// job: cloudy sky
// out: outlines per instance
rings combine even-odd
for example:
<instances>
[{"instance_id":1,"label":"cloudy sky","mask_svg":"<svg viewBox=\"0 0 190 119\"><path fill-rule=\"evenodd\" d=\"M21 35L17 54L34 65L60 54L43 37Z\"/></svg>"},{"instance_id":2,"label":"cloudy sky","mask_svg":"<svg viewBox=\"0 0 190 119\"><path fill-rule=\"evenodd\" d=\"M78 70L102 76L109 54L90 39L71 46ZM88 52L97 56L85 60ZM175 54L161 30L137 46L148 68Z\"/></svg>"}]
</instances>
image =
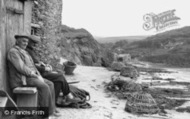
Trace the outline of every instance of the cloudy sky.
<instances>
[{"instance_id":1,"label":"cloudy sky","mask_svg":"<svg viewBox=\"0 0 190 119\"><path fill-rule=\"evenodd\" d=\"M114 36L123 36L146 35L152 35L160 32L156 31L156 29L153 29L146 31L143 28L143 24L146 22L142 19L144 15L150 13L158 14L166 11L175 9L176 11L174 12L175 16L179 17L178 25L166 29L161 32L168 30L178 28L185 26L190 26L190 17L188 13L190 9L188 0L63 0L62 25L63 24L71 27L78 28L84 28L88 30L93 36L101 36L105 37Z\"/></svg>"}]
</instances>

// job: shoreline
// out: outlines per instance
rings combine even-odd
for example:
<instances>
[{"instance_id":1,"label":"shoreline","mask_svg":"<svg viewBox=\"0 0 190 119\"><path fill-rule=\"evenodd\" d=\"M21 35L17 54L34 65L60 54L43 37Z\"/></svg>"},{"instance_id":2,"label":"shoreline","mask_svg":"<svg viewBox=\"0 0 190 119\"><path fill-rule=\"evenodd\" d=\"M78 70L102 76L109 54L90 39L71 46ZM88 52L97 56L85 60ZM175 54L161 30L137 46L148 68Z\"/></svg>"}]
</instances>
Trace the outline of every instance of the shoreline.
<instances>
[{"instance_id":1,"label":"shoreline","mask_svg":"<svg viewBox=\"0 0 190 119\"><path fill-rule=\"evenodd\" d=\"M63 114L62 118L58 118L60 119L64 118L69 119L156 119L154 118L163 119L179 119L179 117L183 117L183 119L189 119L190 115L190 113L186 113L186 112L183 113L172 110L166 110L168 114L164 116L161 116L157 114L153 115L137 115L130 113L129 113L124 110L126 102L126 99L118 99L115 95L110 92L106 92L105 89L105 83L107 83L111 81L111 76L119 72L110 71L109 70L103 67L98 67L82 66L78 65L74 71L74 75L70 76L65 76L67 77L65 78L69 77L68 80L80 80L80 83L74 84L73 85L86 90L90 92L91 98L92 99L88 102L92 105L92 108L88 109L84 109L66 108L59 108L60 112ZM140 79L141 78L150 77L149 75L145 74L146 75L141 75ZM172 75L175 73L163 73L166 75ZM190 105L190 103L185 103L185 104L181 106L186 106Z\"/></svg>"}]
</instances>

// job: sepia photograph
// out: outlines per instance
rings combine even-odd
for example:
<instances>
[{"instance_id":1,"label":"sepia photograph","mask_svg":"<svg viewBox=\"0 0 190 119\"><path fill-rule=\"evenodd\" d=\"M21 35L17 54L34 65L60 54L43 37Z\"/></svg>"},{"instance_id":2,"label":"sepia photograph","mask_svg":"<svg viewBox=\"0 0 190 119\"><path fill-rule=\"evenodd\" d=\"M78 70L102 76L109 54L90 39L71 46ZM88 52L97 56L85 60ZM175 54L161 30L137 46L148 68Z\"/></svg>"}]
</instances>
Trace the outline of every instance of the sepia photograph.
<instances>
[{"instance_id":1,"label":"sepia photograph","mask_svg":"<svg viewBox=\"0 0 190 119\"><path fill-rule=\"evenodd\" d=\"M84 0L0 0L0 119L190 119L190 16L187 14L190 9L188 0Z\"/></svg>"}]
</instances>

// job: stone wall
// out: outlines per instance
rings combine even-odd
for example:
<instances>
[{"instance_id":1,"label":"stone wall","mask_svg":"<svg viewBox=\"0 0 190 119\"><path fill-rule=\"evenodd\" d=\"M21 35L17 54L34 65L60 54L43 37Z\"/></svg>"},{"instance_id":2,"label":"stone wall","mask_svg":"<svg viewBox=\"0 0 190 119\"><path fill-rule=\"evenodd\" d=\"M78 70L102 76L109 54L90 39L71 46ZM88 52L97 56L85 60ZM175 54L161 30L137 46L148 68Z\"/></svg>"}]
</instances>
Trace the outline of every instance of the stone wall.
<instances>
[{"instance_id":1,"label":"stone wall","mask_svg":"<svg viewBox=\"0 0 190 119\"><path fill-rule=\"evenodd\" d=\"M72 61L78 64L86 65L91 66L102 66L108 66L113 58L108 57L108 55L112 54L110 52L107 56L106 50L101 47L101 46L86 29L76 29L69 27L65 25L61 25L62 2L62 0L36 0L33 9L33 17L32 22L40 25L39 35L42 37L42 43L37 51L38 54L41 60L47 63L49 63L56 67L56 68L60 67L59 62L60 57L64 58L70 61Z\"/></svg>"},{"instance_id":2,"label":"stone wall","mask_svg":"<svg viewBox=\"0 0 190 119\"><path fill-rule=\"evenodd\" d=\"M36 24L40 25L40 35L42 38L42 43L41 43L39 48L37 51L39 56L41 60L47 63L53 64L54 65L58 65L56 64L60 56L60 50L56 47L57 41L58 38L56 34L57 30L57 27L61 25L61 18L62 4L62 0L37 0L34 2L33 11L33 15L32 22Z\"/></svg>"}]
</instances>

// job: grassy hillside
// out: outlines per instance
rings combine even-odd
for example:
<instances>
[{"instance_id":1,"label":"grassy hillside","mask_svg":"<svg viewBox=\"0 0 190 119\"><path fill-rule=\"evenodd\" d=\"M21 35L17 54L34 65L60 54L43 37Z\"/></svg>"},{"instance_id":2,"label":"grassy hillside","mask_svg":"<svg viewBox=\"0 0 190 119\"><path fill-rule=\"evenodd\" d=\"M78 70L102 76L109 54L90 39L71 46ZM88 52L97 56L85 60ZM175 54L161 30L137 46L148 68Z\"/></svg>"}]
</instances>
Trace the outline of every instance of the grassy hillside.
<instances>
[{"instance_id":1,"label":"grassy hillside","mask_svg":"<svg viewBox=\"0 0 190 119\"><path fill-rule=\"evenodd\" d=\"M129 53L134 57L136 57L142 60L149 61L155 63L163 63L174 66L186 67L190 67L190 28L189 26L181 28L172 30L148 37L144 40L138 41L136 41L132 43L126 43L125 45L123 44L114 48L115 49L119 47L122 49L122 53ZM117 45L115 43L115 45L113 47Z\"/></svg>"},{"instance_id":2,"label":"grassy hillside","mask_svg":"<svg viewBox=\"0 0 190 119\"><path fill-rule=\"evenodd\" d=\"M183 28L178 29L163 33L164 34L158 34L158 35L147 38L147 41L151 41L151 48L155 47L154 55L148 55L141 59L148 61L168 64L173 66L190 67L190 27L185 27ZM160 49L164 49L160 52L159 51Z\"/></svg>"}]
</instances>

